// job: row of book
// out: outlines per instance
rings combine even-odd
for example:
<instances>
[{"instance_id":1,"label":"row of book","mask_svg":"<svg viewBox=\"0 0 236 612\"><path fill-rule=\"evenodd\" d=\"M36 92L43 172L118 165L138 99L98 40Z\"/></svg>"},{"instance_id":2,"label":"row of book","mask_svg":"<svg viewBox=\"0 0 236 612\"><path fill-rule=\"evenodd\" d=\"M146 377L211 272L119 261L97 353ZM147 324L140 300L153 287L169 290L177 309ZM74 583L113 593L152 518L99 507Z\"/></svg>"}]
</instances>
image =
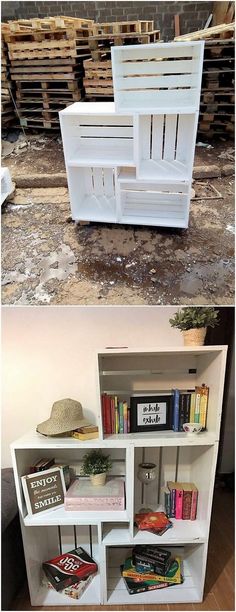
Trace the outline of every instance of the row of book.
<instances>
[{"instance_id":1,"label":"row of book","mask_svg":"<svg viewBox=\"0 0 236 612\"><path fill-rule=\"evenodd\" d=\"M164 502L165 510L167 517L172 518L186 520L195 520L197 513L198 491L197 487L192 483L177 482L171 481L167 481L167 487L163 487L164 498Z\"/></svg>"},{"instance_id":2,"label":"row of book","mask_svg":"<svg viewBox=\"0 0 236 612\"><path fill-rule=\"evenodd\" d=\"M82 547L78 547L78 548L53 558L43 563L42 566L43 571L42 584L49 589L53 589L74 599L79 599L92 580L98 569L96 562L88 554Z\"/></svg>"},{"instance_id":3,"label":"row of book","mask_svg":"<svg viewBox=\"0 0 236 612\"><path fill-rule=\"evenodd\" d=\"M101 397L102 412L103 430L103 434L119 434L130 433L130 409L128 405L127 401L122 401L115 395L111 395L104 393Z\"/></svg>"},{"instance_id":4,"label":"row of book","mask_svg":"<svg viewBox=\"0 0 236 612\"><path fill-rule=\"evenodd\" d=\"M172 429L175 431L183 431L183 423L196 423L201 424L203 431L206 427L207 409L208 405L209 389L204 383L202 386L196 386L194 392L189 392L183 393L178 390L180 389L173 389L172 394Z\"/></svg>"},{"instance_id":5,"label":"row of book","mask_svg":"<svg viewBox=\"0 0 236 612\"><path fill-rule=\"evenodd\" d=\"M121 574L124 580L126 588L131 595L147 591L160 589L183 583L183 576L181 572L181 561L180 557L176 557L172 558L170 551L156 546L148 545L140 545L134 547L132 554L121 567Z\"/></svg>"}]
</instances>

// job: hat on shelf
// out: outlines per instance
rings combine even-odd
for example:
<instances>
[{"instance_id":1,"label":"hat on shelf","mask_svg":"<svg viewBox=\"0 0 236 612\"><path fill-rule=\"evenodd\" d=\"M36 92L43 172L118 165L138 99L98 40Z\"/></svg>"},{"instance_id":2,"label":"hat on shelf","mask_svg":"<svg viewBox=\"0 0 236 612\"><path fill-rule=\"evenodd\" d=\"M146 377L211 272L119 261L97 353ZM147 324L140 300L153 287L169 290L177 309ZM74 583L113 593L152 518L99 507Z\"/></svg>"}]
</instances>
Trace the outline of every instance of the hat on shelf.
<instances>
[{"instance_id":1,"label":"hat on shelf","mask_svg":"<svg viewBox=\"0 0 236 612\"><path fill-rule=\"evenodd\" d=\"M65 434L65 433L86 425L90 425L90 422L84 418L81 404L77 401L69 398L67 398L54 402L52 406L50 418L36 426L36 431L44 435L52 436L56 435Z\"/></svg>"}]
</instances>

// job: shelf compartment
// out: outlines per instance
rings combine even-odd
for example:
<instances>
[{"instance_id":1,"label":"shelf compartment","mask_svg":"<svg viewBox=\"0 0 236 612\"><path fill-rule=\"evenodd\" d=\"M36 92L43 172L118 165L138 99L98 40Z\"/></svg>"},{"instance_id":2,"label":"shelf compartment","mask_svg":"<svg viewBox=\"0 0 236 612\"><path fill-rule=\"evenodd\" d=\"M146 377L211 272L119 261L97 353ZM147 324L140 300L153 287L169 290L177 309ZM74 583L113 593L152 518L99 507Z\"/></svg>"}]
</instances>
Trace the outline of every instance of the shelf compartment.
<instances>
[{"instance_id":1,"label":"shelf compartment","mask_svg":"<svg viewBox=\"0 0 236 612\"><path fill-rule=\"evenodd\" d=\"M173 528L169 529L163 536L159 536L148 532L149 531L139 531L135 528L134 534L132 537L130 528L120 524L117 526L114 524L104 524L103 533L103 542L106 546L111 545L117 545L121 543L126 544L131 544L135 545L140 544L152 544L160 546L175 544L203 543L206 542L206 536L202 528L202 524L200 520L190 521L182 521L171 519L173 523ZM158 510L163 512L163 508L161 505Z\"/></svg>"},{"instance_id":2,"label":"shelf compartment","mask_svg":"<svg viewBox=\"0 0 236 612\"><path fill-rule=\"evenodd\" d=\"M180 585L175 585L168 588L155 590L134 595L130 595L127 590L123 579L120 573L120 566L131 553L132 547L125 546L123 547L107 547L107 570L108 574L107 591L107 602L109 605L124 604L159 604L197 602L202 601L201 575L203 570L204 560L204 544L197 545L187 545L179 547L164 547L172 551L173 555L180 556L183 560L183 568L184 582Z\"/></svg>"},{"instance_id":3,"label":"shelf compartment","mask_svg":"<svg viewBox=\"0 0 236 612\"><path fill-rule=\"evenodd\" d=\"M79 106L78 115L69 116L62 111L61 118L61 126L65 153L67 165L72 166L81 166L85 165L93 166L97 165L100 166L104 165L109 166L134 165L133 145L134 141L133 132L133 117L130 115L118 115L114 113L107 114L97 112L93 114L83 114Z\"/></svg>"},{"instance_id":4,"label":"shelf compartment","mask_svg":"<svg viewBox=\"0 0 236 612\"><path fill-rule=\"evenodd\" d=\"M122 183L120 189L121 222L169 227L187 227L188 223L189 195L189 185L182 183L162 186L155 183L142 183L135 181L131 182Z\"/></svg>"},{"instance_id":5,"label":"shelf compartment","mask_svg":"<svg viewBox=\"0 0 236 612\"><path fill-rule=\"evenodd\" d=\"M95 525L103 521L108 522L112 521L123 522L130 521L131 507L130 497L126 493L130 488L130 472L128 467L130 464L130 449L122 448L115 448L108 445L104 449L104 455L110 455L112 463L112 467L109 473L109 478L122 478L125 483L125 493L126 505L124 510L84 511L80 510L74 511L65 510L63 506L46 511L36 513L32 516L28 515L25 502L21 481L21 476L28 474L30 470L30 466L43 457L54 458L56 463L62 463L69 464L72 480L80 475L83 457L87 449L81 449L77 443L77 447L71 448L62 448L58 449L49 447L46 449L37 448L25 449L26 448L15 449L15 455L14 460L16 477L18 481L17 493L20 512L25 525L29 526L46 525L72 525L78 523L87 524L88 521Z\"/></svg>"},{"instance_id":6,"label":"shelf compartment","mask_svg":"<svg viewBox=\"0 0 236 612\"><path fill-rule=\"evenodd\" d=\"M159 182L184 181L191 181L193 158L193 154L196 132L197 123L195 114L189 115L179 115L175 114L169 115L164 114L160 115L141 115L137 118L138 126L138 145L136 148L138 158L137 163L137 179L155 180Z\"/></svg>"},{"instance_id":7,"label":"shelf compartment","mask_svg":"<svg viewBox=\"0 0 236 612\"><path fill-rule=\"evenodd\" d=\"M74 167L69 168L68 180L72 213L72 218L77 221L82 220L87 220L101 222L116 222L116 206L115 183L115 172L114 168L102 167L88 167L84 168Z\"/></svg>"},{"instance_id":8,"label":"shelf compartment","mask_svg":"<svg viewBox=\"0 0 236 612\"><path fill-rule=\"evenodd\" d=\"M197 515L194 521L171 518L170 519L174 526L161 537L155 536L155 541L168 541L173 542L188 539L192 541L208 539L208 528L213 492L213 472L215 468L217 452L217 446L192 446L189 441L189 446L151 448L147 446L143 447L135 448L134 465L134 515L139 512L142 507L149 507L154 511L165 511L164 500L164 495L161 489L166 486L168 481L189 482L193 482L196 486L198 490ZM157 464L157 478L147 485L142 484L137 477L138 469L138 465L144 462ZM135 529L135 541L141 542L145 540L146 534Z\"/></svg>"},{"instance_id":9,"label":"shelf compartment","mask_svg":"<svg viewBox=\"0 0 236 612\"><path fill-rule=\"evenodd\" d=\"M200 93L204 43L200 42L193 42L189 43L160 43L149 45L138 45L126 47L112 47L112 59L115 105L118 112L123 111L144 112L148 110L156 112L163 110L168 113L175 112L194 112L198 110Z\"/></svg>"},{"instance_id":10,"label":"shelf compartment","mask_svg":"<svg viewBox=\"0 0 236 612\"><path fill-rule=\"evenodd\" d=\"M80 527L64 526L59 529L55 526L48 527L44 526L31 528L22 526L24 538L25 548L27 551L26 564L31 601L32 606L57 606L84 605L92 604L97 605L101 604L100 569L99 542L98 531L96 527L89 528L88 522L86 527ZM94 559L98 565L98 572L79 600L75 600L67 596L61 594L52 589L48 589L42 585L42 563L56 556L72 550L78 546L82 546Z\"/></svg>"},{"instance_id":11,"label":"shelf compartment","mask_svg":"<svg viewBox=\"0 0 236 612\"><path fill-rule=\"evenodd\" d=\"M171 393L172 388L177 388L181 391L191 389L204 383L209 387L209 397L207 415L207 431L196 435L177 433L171 431L155 432L148 434L143 433L131 434L116 436L112 435L113 440L123 439L130 440L137 446L148 446L148 439L150 439L150 445L162 445L204 445L212 444L219 439L220 420L222 408L222 397L224 381L227 347L221 346L209 347L205 346L200 348L195 347L173 348L161 349L156 351L126 350L100 352L98 356L100 393L121 394L121 399L127 399L134 395L142 395L164 393ZM108 444L109 438L105 438Z\"/></svg>"}]
</instances>

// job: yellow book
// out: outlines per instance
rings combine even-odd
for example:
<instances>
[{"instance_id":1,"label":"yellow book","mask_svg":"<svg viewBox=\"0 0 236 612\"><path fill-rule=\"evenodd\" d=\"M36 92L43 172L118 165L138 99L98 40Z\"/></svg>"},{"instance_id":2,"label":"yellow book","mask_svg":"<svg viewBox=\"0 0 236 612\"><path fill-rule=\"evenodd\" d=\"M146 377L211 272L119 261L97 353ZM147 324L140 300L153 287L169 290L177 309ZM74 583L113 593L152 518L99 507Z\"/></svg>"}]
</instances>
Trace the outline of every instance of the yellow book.
<instances>
[{"instance_id":1,"label":"yellow book","mask_svg":"<svg viewBox=\"0 0 236 612\"><path fill-rule=\"evenodd\" d=\"M196 398L195 393L191 393L190 408L190 412L189 421L190 423L194 423L195 408L195 404Z\"/></svg>"},{"instance_id":2,"label":"yellow book","mask_svg":"<svg viewBox=\"0 0 236 612\"><path fill-rule=\"evenodd\" d=\"M74 431L72 435L72 437L73 437L80 440L86 440L95 439L99 437L99 435L98 431L94 432L86 433L82 433L75 431Z\"/></svg>"},{"instance_id":3,"label":"yellow book","mask_svg":"<svg viewBox=\"0 0 236 612\"><path fill-rule=\"evenodd\" d=\"M204 429L206 426L206 421L207 411L208 401L209 389L206 385L202 385L201 390L200 405L200 409L199 422L202 426Z\"/></svg>"}]
</instances>

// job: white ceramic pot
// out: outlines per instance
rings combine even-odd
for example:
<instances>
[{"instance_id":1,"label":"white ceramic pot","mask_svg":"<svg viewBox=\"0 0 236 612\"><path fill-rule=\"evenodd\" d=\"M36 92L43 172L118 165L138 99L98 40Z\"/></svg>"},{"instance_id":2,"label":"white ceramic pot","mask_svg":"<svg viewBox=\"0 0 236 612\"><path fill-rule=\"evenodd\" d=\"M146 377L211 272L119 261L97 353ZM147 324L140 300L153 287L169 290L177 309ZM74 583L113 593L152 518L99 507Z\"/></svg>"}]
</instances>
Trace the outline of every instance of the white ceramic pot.
<instances>
[{"instance_id":1,"label":"white ceramic pot","mask_svg":"<svg viewBox=\"0 0 236 612\"><path fill-rule=\"evenodd\" d=\"M106 472L102 473L93 475L90 475L90 479L91 483L95 486L102 486L105 484L106 480Z\"/></svg>"},{"instance_id":2,"label":"white ceramic pot","mask_svg":"<svg viewBox=\"0 0 236 612\"><path fill-rule=\"evenodd\" d=\"M185 346L203 346L206 334L207 328L194 328L189 330L183 331L184 343Z\"/></svg>"}]
</instances>

